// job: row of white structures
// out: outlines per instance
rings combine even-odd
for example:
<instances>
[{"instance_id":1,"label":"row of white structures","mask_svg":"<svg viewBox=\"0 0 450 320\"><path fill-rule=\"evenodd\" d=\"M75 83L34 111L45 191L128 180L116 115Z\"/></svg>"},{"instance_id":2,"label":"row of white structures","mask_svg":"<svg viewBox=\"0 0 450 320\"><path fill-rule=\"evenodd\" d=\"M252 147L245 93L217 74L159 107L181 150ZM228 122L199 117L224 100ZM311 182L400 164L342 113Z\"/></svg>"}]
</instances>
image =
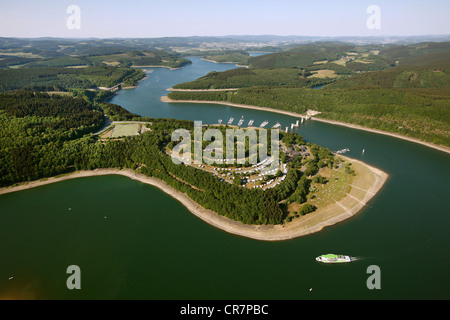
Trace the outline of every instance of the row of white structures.
<instances>
[{"instance_id":1,"label":"row of white structures","mask_svg":"<svg viewBox=\"0 0 450 320\"><path fill-rule=\"evenodd\" d=\"M275 187L283 181L285 180L286 176L287 175L285 175L280 178L282 179L276 180L278 179L273 179L264 184L258 185L253 186L253 188L262 188L266 186L266 189L274 188ZM275 180L276 182L273 184L272 184Z\"/></svg>"}]
</instances>

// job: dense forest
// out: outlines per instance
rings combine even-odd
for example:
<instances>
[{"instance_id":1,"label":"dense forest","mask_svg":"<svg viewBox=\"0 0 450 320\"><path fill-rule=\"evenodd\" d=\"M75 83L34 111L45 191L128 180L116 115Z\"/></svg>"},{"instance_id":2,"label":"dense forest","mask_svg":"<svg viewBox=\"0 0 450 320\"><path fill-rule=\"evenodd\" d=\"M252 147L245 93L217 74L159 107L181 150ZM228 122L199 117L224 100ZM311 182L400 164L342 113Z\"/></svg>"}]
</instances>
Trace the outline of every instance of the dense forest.
<instances>
[{"instance_id":1,"label":"dense forest","mask_svg":"<svg viewBox=\"0 0 450 320\"><path fill-rule=\"evenodd\" d=\"M286 51L265 55L255 57L251 57L248 61L250 67L256 69L266 69L270 68L274 69L293 68L307 69L311 70L318 68L339 71L340 74L350 74L359 71L370 71L381 70L389 67L394 60L390 57L379 55L374 53L374 46L357 46L340 42L318 42L300 46Z\"/></svg>"},{"instance_id":2,"label":"dense forest","mask_svg":"<svg viewBox=\"0 0 450 320\"><path fill-rule=\"evenodd\" d=\"M239 68L221 72L210 72L205 76L193 81L176 85L172 88L177 89L218 89L239 88L243 88L255 86L286 86L309 87L326 84L331 82L330 79L324 79L309 77L311 74L309 71L296 69L250 69Z\"/></svg>"},{"instance_id":3,"label":"dense forest","mask_svg":"<svg viewBox=\"0 0 450 320\"><path fill-rule=\"evenodd\" d=\"M15 146L30 145L39 145L51 142L60 142L80 137L101 127L104 121L103 112L82 98L74 98L70 96L50 95L43 93L22 90L16 92L0 94L0 107L2 127L0 136L2 149Z\"/></svg>"},{"instance_id":4,"label":"dense forest","mask_svg":"<svg viewBox=\"0 0 450 320\"><path fill-rule=\"evenodd\" d=\"M243 50L210 50L206 51L193 51L189 52L189 56L200 56L204 59L213 61L219 63L236 63L240 65L247 65L250 57L249 53Z\"/></svg>"},{"instance_id":5,"label":"dense forest","mask_svg":"<svg viewBox=\"0 0 450 320\"><path fill-rule=\"evenodd\" d=\"M125 85L135 85L137 81L145 77L145 73L139 69L129 68L107 67L66 68L55 68L31 68L9 69L0 70L0 92L35 86L55 86L65 88L79 88L84 89L102 87L111 87L122 82Z\"/></svg>"},{"instance_id":6,"label":"dense forest","mask_svg":"<svg viewBox=\"0 0 450 320\"><path fill-rule=\"evenodd\" d=\"M162 66L173 68L178 68L190 63L191 61L182 57L180 54L174 52L154 51L128 50L128 51L106 54L76 55L65 55L54 57L41 57L37 55L22 56L6 55L2 56L0 50L0 69L12 67L29 68L43 68L56 67L60 68L67 67L115 66L120 67L143 66L149 65Z\"/></svg>"},{"instance_id":7,"label":"dense forest","mask_svg":"<svg viewBox=\"0 0 450 320\"><path fill-rule=\"evenodd\" d=\"M450 84L450 68L445 68L439 67L437 68L401 66L377 72L366 73L355 75L346 79L341 80L331 84L326 88L352 88L364 86L368 87L389 88L435 88L448 87Z\"/></svg>"}]
</instances>

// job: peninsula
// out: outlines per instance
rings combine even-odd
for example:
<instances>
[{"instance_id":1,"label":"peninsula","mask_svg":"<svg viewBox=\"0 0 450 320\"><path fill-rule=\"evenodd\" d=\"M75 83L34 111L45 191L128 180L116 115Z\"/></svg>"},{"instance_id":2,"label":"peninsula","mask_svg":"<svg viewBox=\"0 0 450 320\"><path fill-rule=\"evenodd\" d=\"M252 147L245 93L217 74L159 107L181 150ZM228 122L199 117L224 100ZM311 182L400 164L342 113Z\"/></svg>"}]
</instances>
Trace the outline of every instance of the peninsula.
<instances>
[{"instance_id":1,"label":"peninsula","mask_svg":"<svg viewBox=\"0 0 450 320\"><path fill-rule=\"evenodd\" d=\"M0 195L69 179L98 175L120 174L158 187L181 202L194 214L206 222L227 232L255 239L271 241L289 239L319 231L324 227L344 220L356 214L380 190L387 178L387 174L358 161L334 154L327 149L304 141L302 137L294 133L280 132L280 163L277 170L263 177L258 174L264 167L252 167L248 161L240 165L229 164L203 165L175 164L170 157L175 143L170 136L175 129L184 128L192 132L194 123L185 120L143 118L132 114L117 105L106 103L94 106L82 98L25 91L0 94L3 109L0 114L5 129L2 134L3 148L1 186ZM52 135L42 136L39 130L33 133L34 146L26 145L29 137L24 135L20 128L29 123L42 122L41 117L46 117L46 122L38 128ZM115 121L110 125L116 127L115 134L106 135L108 128L101 130L103 112ZM22 111L16 107L22 101L27 101L33 108ZM48 109L57 113L51 122L47 115ZM91 114L89 122L84 122L83 114ZM99 132L94 135L85 133L90 131ZM268 160L259 158L260 163Z\"/></svg>"}]
</instances>

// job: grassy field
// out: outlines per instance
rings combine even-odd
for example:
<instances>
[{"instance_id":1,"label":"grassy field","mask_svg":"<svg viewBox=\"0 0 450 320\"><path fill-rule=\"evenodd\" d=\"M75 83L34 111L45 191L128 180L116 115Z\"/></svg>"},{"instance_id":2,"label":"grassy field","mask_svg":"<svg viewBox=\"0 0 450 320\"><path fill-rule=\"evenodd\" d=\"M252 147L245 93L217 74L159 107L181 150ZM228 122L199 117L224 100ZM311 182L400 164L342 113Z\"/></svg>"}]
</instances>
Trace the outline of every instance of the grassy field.
<instances>
[{"instance_id":1,"label":"grassy field","mask_svg":"<svg viewBox=\"0 0 450 320\"><path fill-rule=\"evenodd\" d=\"M327 184L313 183L310 185L316 188L317 192L311 192L308 196L308 203L317 207L318 208L322 208L328 205L332 205L337 201L344 198L350 190L352 181L356 178L354 176L346 173L343 167L337 170L331 169L325 167L320 170L318 174L328 180ZM304 205L294 202L289 205L288 211L292 213L297 212Z\"/></svg>"},{"instance_id":2,"label":"grassy field","mask_svg":"<svg viewBox=\"0 0 450 320\"><path fill-rule=\"evenodd\" d=\"M116 138L125 136L129 136L136 135L138 132L139 124L116 124L114 128L110 137L112 138Z\"/></svg>"},{"instance_id":3,"label":"grassy field","mask_svg":"<svg viewBox=\"0 0 450 320\"><path fill-rule=\"evenodd\" d=\"M334 203L334 201L344 198L350 190L350 183L354 180L354 176L346 173L343 167L338 170L334 170L327 168L323 168L319 171L319 175L323 176L329 180L329 182L325 184L313 183L312 186L316 187L318 191L310 194L309 203L318 207L322 207L326 205Z\"/></svg>"},{"instance_id":4,"label":"grassy field","mask_svg":"<svg viewBox=\"0 0 450 320\"><path fill-rule=\"evenodd\" d=\"M336 71L332 70L322 69L324 70L312 71L313 75L309 76L311 79L311 77L324 78L336 78L338 75L334 72Z\"/></svg>"}]
</instances>

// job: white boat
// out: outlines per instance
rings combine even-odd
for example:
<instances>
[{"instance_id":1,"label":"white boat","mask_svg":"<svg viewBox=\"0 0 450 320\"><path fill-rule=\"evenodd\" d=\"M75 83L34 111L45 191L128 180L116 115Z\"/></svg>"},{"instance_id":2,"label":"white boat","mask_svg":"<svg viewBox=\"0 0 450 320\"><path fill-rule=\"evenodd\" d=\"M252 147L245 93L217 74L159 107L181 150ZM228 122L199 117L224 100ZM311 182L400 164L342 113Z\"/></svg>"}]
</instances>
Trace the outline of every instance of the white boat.
<instances>
[{"instance_id":1,"label":"white boat","mask_svg":"<svg viewBox=\"0 0 450 320\"><path fill-rule=\"evenodd\" d=\"M350 151L351 150L347 148L345 149L344 149L336 151L336 154L343 154Z\"/></svg>"},{"instance_id":2,"label":"white boat","mask_svg":"<svg viewBox=\"0 0 450 320\"><path fill-rule=\"evenodd\" d=\"M322 255L316 258L316 261L324 263L347 263L352 261L352 259L350 256L344 255L328 254L324 254L326 255Z\"/></svg>"}]
</instances>

